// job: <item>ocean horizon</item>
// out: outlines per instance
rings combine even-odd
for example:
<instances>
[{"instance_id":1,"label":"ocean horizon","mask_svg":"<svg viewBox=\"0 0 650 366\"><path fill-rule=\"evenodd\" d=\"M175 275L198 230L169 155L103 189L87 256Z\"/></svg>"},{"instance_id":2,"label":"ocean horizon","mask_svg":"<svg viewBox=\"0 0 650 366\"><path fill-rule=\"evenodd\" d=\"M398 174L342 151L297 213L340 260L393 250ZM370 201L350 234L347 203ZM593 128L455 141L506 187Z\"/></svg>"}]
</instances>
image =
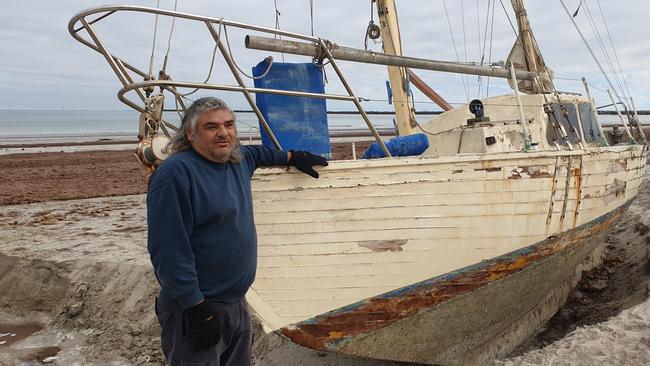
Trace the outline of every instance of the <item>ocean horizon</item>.
<instances>
[{"instance_id":1,"label":"ocean horizon","mask_svg":"<svg viewBox=\"0 0 650 366\"><path fill-rule=\"evenodd\" d=\"M7 140L33 138L95 137L102 138L121 138L136 137L138 130L139 113L131 110L30 110L6 109L0 111L0 141ZM365 122L357 112L338 111L328 113L328 124L330 129L338 131L367 129ZM243 134L256 134L259 128L256 116L253 112L243 111L236 111L238 123L238 131ZM390 129L394 127L394 113L388 112L373 112L369 117L376 129ZM601 114L601 120L604 125L615 124L619 121L617 115ZM181 122L178 114L166 113L165 118L170 122L177 125ZM433 117L435 112L428 111L416 114L421 116L420 122L422 123ZM650 125L650 115L640 115L641 123Z\"/></svg>"}]
</instances>

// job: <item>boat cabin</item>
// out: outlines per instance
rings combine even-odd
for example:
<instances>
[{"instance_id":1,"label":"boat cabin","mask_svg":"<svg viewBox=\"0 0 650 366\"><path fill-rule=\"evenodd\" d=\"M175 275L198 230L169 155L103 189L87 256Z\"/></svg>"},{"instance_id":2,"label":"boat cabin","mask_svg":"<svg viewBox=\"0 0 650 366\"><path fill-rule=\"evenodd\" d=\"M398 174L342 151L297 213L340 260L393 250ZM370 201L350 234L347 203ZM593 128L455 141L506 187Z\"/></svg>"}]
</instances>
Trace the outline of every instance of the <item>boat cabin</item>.
<instances>
[{"instance_id":1,"label":"boat cabin","mask_svg":"<svg viewBox=\"0 0 650 366\"><path fill-rule=\"evenodd\" d=\"M521 95L523 113L531 145L527 148L521 123L518 104L514 95L497 96L483 99L484 117L478 122L468 108L457 108L443 113L421 125L429 140L429 148L422 154L426 156L438 156L468 153L475 154L507 152L529 150L551 150L581 148L580 144L589 145L599 145L602 135L595 121L592 106L587 97L575 94L559 94L559 101L552 102L553 116L546 113L543 107L545 103L544 96L540 94ZM555 126L555 117L566 133L566 139L562 138L560 129ZM563 115L560 104L567 110L567 118ZM551 95L546 99L553 99Z\"/></svg>"}]
</instances>

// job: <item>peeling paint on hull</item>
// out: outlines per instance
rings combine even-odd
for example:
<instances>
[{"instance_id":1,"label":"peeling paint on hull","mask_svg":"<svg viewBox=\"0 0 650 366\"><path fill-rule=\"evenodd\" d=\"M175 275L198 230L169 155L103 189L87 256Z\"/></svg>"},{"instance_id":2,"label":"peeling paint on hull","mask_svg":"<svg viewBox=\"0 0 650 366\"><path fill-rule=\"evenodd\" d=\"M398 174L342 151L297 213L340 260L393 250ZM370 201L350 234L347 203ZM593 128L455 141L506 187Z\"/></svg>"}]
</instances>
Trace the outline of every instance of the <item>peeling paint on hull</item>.
<instances>
[{"instance_id":1,"label":"peeling paint on hull","mask_svg":"<svg viewBox=\"0 0 650 366\"><path fill-rule=\"evenodd\" d=\"M543 241L530 246L460 270L377 296L281 329L281 333L297 343L314 349L332 351L361 356L411 362L440 362L430 352L445 353L434 344L425 344L401 347L403 353L399 354L394 349L388 354L373 353L368 340L375 333L383 333L383 338L392 333L396 339L409 338L409 334L427 333L431 324L420 324L422 329L409 327L410 331L405 333L400 324L411 318L416 318L425 313L435 313L437 308L446 303L452 303L455 299L471 297L475 291L500 283L507 283L513 275L526 276L526 272L562 256L570 257L566 261L578 263L593 250L593 239L601 237L622 214L631 202L627 203L617 209L593 221L559 235L552 236ZM516 299L494 298L492 302L481 304L488 309L495 308L504 301L516 301ZM451 311L461 318L466 310L459 308ZM451 359L462 359L463 354L447 356ZM517 319L523 314L510 314L512 319ZM378 345L382 343L375 340L371 342ZM446 333L448 328L440 331ZM392 327L398 328L391 332Z\"/></svg>"}]
</instances>

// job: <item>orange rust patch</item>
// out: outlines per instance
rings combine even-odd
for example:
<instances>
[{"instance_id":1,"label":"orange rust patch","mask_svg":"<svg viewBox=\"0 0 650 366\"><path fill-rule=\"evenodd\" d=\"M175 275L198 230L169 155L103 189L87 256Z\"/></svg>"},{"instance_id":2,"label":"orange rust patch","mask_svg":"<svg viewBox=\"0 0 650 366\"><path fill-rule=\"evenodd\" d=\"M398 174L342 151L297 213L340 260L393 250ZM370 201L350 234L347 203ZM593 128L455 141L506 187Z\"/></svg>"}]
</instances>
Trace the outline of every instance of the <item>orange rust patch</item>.
<instances>
[{"instance_id":1,"label":"orange rust patch","mask_svg":"<svg viewBox=\"0 0 650 366\"><path fill-rule=\"evenodd\" d=\"M579 214L580 204L581 206L582 183L582 179L581 168L576 167L572 169L572 174L574 177L574 186L576 194L576 207L574 213L572 223L573 221L573 228L575 228L577 224L577 218ZM581 164L582 167L582 161Z\"/></svg>"},{"instance_id":2,"label":"orange rust patch","mask_svg":"<svg viewBox=\"0 0 650 366\"><path fill-rule=\"evenodd\" d=\"M606 219L600 220L589 226L559 235L552 236L542 242L520 251L515 255L505 255L455 273L446 275L386 294L371 298L345 308L318 316L304 322L280 329L280 332L297 343L317 350L336 350L339 346L337 342L360 335L368 334L425 310L429 309L441 303L467 293L526 268L532 264L570 247L578 245L594 233L601 233L610 228L612 222L620 217L625 208L620 208L610 214Z\"/></svg>"}]
</instances>

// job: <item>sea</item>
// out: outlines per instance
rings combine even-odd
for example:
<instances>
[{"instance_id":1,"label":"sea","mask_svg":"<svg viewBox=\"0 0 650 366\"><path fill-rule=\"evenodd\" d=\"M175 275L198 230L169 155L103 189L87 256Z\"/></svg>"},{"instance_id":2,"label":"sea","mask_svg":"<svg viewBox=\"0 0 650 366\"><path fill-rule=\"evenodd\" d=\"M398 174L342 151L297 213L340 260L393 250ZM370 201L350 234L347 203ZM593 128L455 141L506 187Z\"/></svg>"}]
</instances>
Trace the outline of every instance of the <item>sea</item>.
<instances>
[{"instance_id":1,"label":"sea","mask_svg":"<svg viewBox=\"0 0 650 366\"><path fill-rule=\"evenodd\" d=\"M6 144L33 141L68 141L101 139L116 140L133 140L137 134L138 128L139 114L131 110L0 110L0 144ZM358 113L334 112L328 115L328 123L330 130L335 131L358 130L363 131L368 129L362 117ZM259 127L254 112L236 111L238 131L243 136L255 135L259 134ZM369 117L376 129L394 129L394 114L383 112L375 113L370 112ZM617 123L619 118L615 115L601 115L601 120L604 125ZM174 124L179 125L180 117L176 114L166 112L165 119ZM417 120L424 122L436 115L432 112L417 114ZM650 115L640 115L641 123L650 123Z\"/></svg>"}]
</instances>

